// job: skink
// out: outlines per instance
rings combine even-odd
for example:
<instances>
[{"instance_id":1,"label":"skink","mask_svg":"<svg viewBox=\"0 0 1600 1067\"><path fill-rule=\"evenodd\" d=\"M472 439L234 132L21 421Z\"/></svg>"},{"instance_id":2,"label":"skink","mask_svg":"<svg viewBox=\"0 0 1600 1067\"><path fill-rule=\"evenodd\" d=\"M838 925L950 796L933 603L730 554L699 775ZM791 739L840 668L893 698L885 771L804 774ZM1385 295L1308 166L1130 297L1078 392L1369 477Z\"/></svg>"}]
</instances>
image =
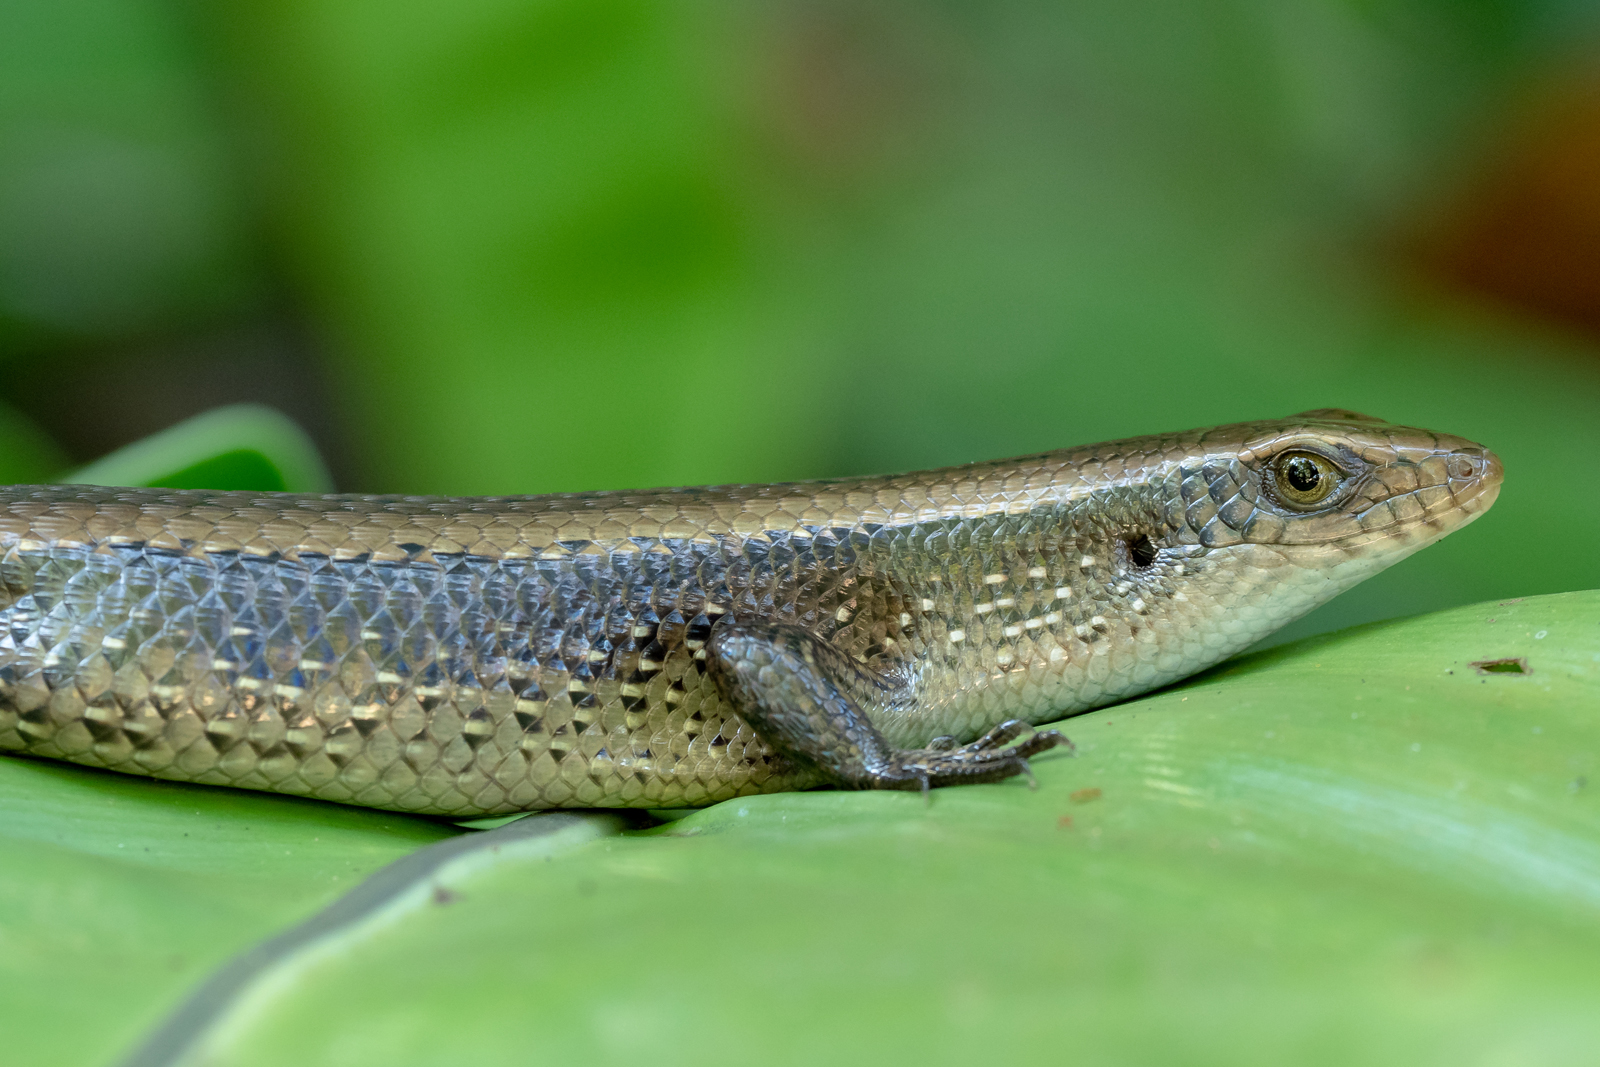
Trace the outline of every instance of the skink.
<instances>
[{"instance_id":1,"label":"skink","mask_svg":"<svg viewBox=\"0 0 1600 1067\"><path fill-rule=\"evenodd\" d=\"M395 810L467 817L553 807L693 807L744 794L821 786L915 789L1004 778L1026 771L1028 757L1065 740L1039 725L1158 687L1215 663L1479 515L1495 501L1503 470L1493 453L1469 441L1329 408L1284 419L1131 439L1014 459L888 477L788 484L473 499L306 495L53 486L0 487L0 749L164 778L281 792Z\"/></svg>"}]
</instances>

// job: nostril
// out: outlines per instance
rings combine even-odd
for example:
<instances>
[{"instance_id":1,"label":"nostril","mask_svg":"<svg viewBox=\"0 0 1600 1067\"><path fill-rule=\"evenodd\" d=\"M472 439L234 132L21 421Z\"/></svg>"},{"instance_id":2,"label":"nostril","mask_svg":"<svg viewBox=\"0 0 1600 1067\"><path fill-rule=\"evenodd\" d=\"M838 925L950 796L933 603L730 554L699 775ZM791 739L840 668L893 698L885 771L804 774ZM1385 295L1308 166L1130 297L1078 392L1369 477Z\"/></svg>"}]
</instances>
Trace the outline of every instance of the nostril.
<instances>
[{"instance_id":1,"label":"nostril","mask_svg":"<svg viewBox=\"0 0 1600 1067\"><path fill-rule=\"evenodd\" d=\"M1480 473L1482 466L1481 460L1463 455L1454 455L1448 460L1446 466L1447 472L1450 477L1458 479L1465 479L1475 476Z\"/></svg>"}]
</instances>

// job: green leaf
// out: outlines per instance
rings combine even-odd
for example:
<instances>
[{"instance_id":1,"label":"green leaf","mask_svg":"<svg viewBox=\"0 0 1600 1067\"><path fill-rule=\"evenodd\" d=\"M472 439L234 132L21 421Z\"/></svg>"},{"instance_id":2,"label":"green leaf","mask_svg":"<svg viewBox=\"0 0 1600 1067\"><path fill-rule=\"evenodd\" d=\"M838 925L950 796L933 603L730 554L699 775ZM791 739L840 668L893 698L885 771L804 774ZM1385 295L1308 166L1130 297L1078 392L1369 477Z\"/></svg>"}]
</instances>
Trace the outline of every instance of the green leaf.
<instances>
[{"instance_id":1,"label":"green leaf","mask_svg":"<svg viewBox=\"0 0 1600 1067\"><path fill-rule=\"evenodd\" d=\"M238 404L212 410L121 449L62 478L62 482L115 486L155 486L178 489L202 488L323 493L332 492L332 480L311 439L294 422L272 408L251 404Z\"/></svg>"},{"instance_id":2,"label":"green leaf","mask_svg":"<svg viewBox=\"0 0 1600 1067\"><path fill-rule=\"evenodd\" d=\"M1600 783L1600 591L1479 605L1316 638L1232 662L1183 686L1068 722L1080 755L1037 759L1038 791L1017 782L917 794L824 792L741 798L649 830L589 843L552 858L504 858L453 884L449 897L292 962L292 983L269 974L209 1037L206 1062L217 1064L824 1061L967 1062L1070 1056L1082 1063L1419 1063L1576 1061L1599 1041ZM119 778L40 763L0 762L0 796L18 799L46 786L48 809L22 834L10 799L0 831L33 849L0 874L9 952L0 956L0 1026L44 1059L81 1061L173 1000L198 966L146 978L171 953L211 962L331 895L326 877L352 848L365 864L443 832L403 817ZM174 840L191 827L207 829L206 845ZM1519 660L1523 673L1472 665Z\"/></svg>"},{"instance_id":3,"label":"green leaf","mask_svg":"<svg viewBox=\"0 0 1600 1067\"><path fill-rule=\"evenodd\" d=\"M429 820L261 794L156 781L39 760L0 757L0 1026L9 1063L107 1063L141 1037L197 981L228 958L327 904L378 868L420 846L451 836L454 829Z\"/></svg>"}]
</instances>

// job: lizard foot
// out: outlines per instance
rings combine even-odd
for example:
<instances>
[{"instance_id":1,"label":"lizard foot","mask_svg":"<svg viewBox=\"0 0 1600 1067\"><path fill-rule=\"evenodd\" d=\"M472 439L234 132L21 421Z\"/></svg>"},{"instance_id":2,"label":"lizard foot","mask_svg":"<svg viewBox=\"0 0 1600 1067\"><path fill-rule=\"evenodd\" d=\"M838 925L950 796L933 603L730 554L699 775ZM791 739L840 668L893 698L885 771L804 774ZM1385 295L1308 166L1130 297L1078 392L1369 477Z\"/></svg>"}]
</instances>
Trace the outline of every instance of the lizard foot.
<instances>
[{"instance_id":1,"label":"lizard foot","mask_svg":"<svg viewBox=\"0 0 1600 1067\"><path fill-rule=\"evenodd\" d=\"M1022 774L1032 778L1028 762L1030 757L1059 746L1074 750L1070 740L1056 730L1034 731L1017 745L1009 744L1031 728L1020 720L1008 720L966 746L957 747L947 738L935 738L925 749L895 751L893 761L899 765L892 777L900 780L894 786L928 788L954 784L992 782Z\"/></svg>"}]
</instances>

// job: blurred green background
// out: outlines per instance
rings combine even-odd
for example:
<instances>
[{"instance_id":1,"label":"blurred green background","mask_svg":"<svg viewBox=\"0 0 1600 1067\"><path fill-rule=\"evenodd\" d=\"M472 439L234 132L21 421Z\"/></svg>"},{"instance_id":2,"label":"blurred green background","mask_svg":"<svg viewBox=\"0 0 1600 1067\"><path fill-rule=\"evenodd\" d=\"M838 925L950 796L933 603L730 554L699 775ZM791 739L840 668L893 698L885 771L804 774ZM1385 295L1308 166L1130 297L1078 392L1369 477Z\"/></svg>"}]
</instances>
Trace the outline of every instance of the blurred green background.
<instances>
[{"instance_id":1,"label":"blurred green background","mask_svg":"<svg viewBox=\"0 0 1600 1067\"><path fill-rule=\"evenodd\" d=\"M630 0L461 0L451 5L335 0L203 4L166 0L6 0L0 12L0 478L42 481L216 405L253 400L280 408L312 433L342 490L482 494L824 477L946 464L1336 405L1474 437L1502 452L1509 478L1498 508L1477 526L1301 622L1291 635L1491 597L1600 586L1600 555L1564 550L1600 523L1587 462L1600 445L1600 11L1564 0L1237 0L1222 2L654 4Z\"/></svg>"}]
</instances>

